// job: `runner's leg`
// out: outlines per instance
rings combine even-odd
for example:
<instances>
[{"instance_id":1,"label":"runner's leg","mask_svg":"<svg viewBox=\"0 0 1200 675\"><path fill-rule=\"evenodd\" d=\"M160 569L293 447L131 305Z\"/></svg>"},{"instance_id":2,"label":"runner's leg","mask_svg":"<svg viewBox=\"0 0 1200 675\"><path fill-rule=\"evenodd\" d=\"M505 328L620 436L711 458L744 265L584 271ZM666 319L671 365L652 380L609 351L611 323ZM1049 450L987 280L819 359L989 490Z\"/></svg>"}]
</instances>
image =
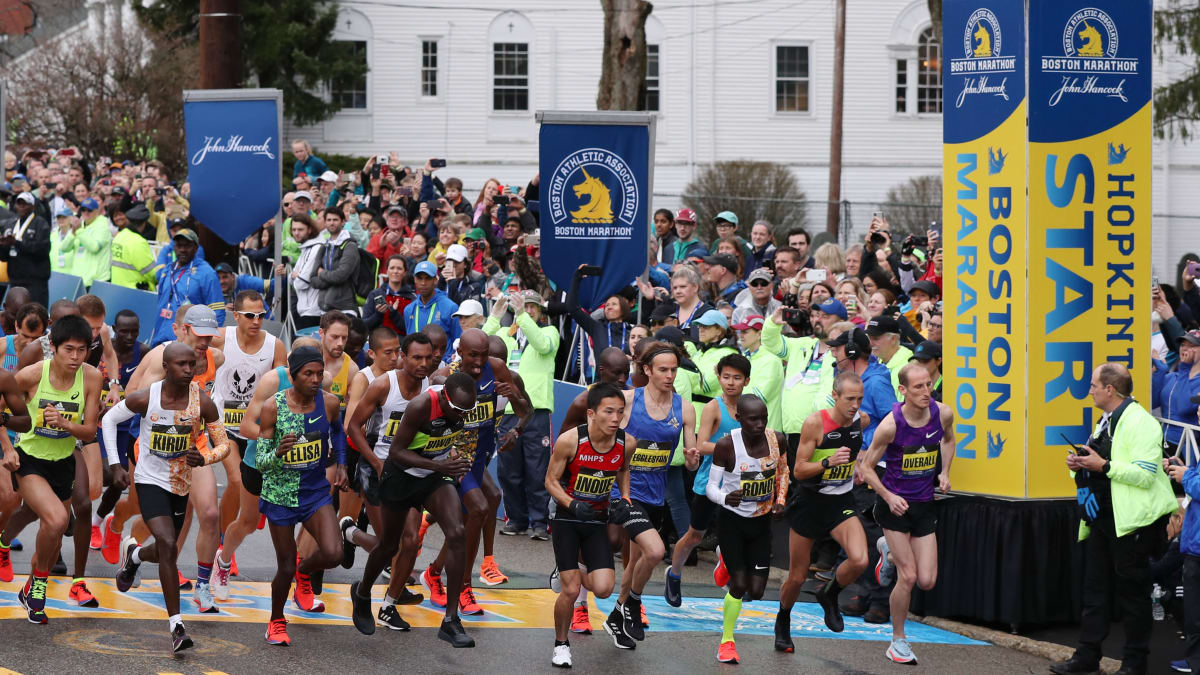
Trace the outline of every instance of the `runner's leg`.
<instances>
[{"instance_id":1,"label":"runner's leg","mask_svg":"<svg viewBox=\"0 0 1200 675\"><path fill-rule=\"evenodd\" d=\"M296 541L295 528L291 526L280 526L268 524L277 559L277 571L271 582L271 621L284 618L283 610L296 572Z\"/></svg>"},{"instance_id":2,"label":"runner's leg","mask_svg":"<svg viewBox=\"0 0 1200 675\"><path fill-rule=\"evenodd\" d=\"M227 484L219 503L219 533L224 534L230 526L239 516L241 504L242 483L240 466L241 462L241 455L245 446L245 441L237 441L237 446L221 461L226 473Z\"/></svg>"},{"instance_id":3,"label":"runner's leg","mask_svg":"<svg viewBox=\"0 0 1200 675\"><path fill-rule=\"evenodd\" d=\"M340 564L342 557L341 537L332 503L319 508L313 516L303 523L303 529L314 543L313 550L301 560L298 569L299 573L310 575L315 571L329 569Z\"/></svg>"},{"instance_id":4,"label":"runner's leg","mask_svg":"<svg viewBox=\"0 0 1200 675\"><path fill-rule=\"evenodd\" d=\"M221 545L223 562L231 563L234 555L244 539L255 531L260 518L260 514L258 506L259 498L246 491L244 484L240 483L238 488L240 505L237 518L230 522L224 531L224 537ZM227 488L227 494L233 489Z\"/></svg>"},{"instance_id":5,"label":"runner's leg","mask_svg":"<svg viewBox=\"0 0 1200 675\"><path fill-rule=\"evenodd\" d=\"M398 542L397 551L392 555L388 555L386 559L392 563L392 570L387 593L391 598L399 598L406 586L408 578L413 572L419 547L418 542L418 533L421 521L422 511L414 508L408 510L402 521L397 522L396 528L403 530ZM389 509L385 508L380 508L381 515L386 519ZM380 541L382 542L383 535L381 530Z\"/></svg>"},{"instance_id":6,"label":"runner's leg","mask_svg":"<svg viewBox=\"0 0 1200 675\"><path fill-rule=\"evenodd\" d=\"M45 479L37 475L18 476L19 490L27 506L39 522L35 551L32 560L33 571L47 574L56 561L62 538L68 528L70 501L60 501Z\"/></svg>"},{"instance_id":7,"label":"runner's leg","mask_svg":"<svg viewBox=\"0 0 1200 675\"><path fill-rule=\"evenodd\" d=\"M72 492L71 505L75 520L73 533L74 547L73 573L75 579L82 579L86 574L87 559L90 552L91 521L92 509L90 490L91 486L89 461L85 461L89 452L85 451L76 456L75 469L75 481ZM96 498L100 494L99 475L100 471L97 459ZM92 444L96 449L98 453L98 445Z\"/></svg>"},{"instance_id":8,"label":"runner's leg","mask_svg":"<svg viewBox=\"0 0 1200 675\"><path fill-rule=\"evenodd\" d=\"M865 532L858 517L851 517L842 522L832 530L831 535L845 553L846 559L836 567L835 581L839 589L845 588L853 583L867 567L869 559Z\"/></svg>"},{"instance_id":9,"label":"runner's leg","mask_svg":"<svg viewBox=\"0 0 1200 675\"><path fill-rule=\"evenodd\" d=\"M906 639L905 622L911 598L911 592L918 579L917 563L909 534L885 529L884 531L886 539L896 571L897 578L890 596L890 608L893 631L893 640ZM934 549L934 560L936 563L936 549ZM934 539L930 536L921 539Z\"/></svg>"},{"instance_id":10,"label":"runner's leg","mask_svg":"<svg viewBox=\"0 0 1200 675\"><path fill-rule=\"evenodd\" d=\"M435 516L444 536L443 550L449 551L446 559L447 585L447 601L445 615L446 620L457 618L459 596L462 590L466 551L461 501L454 485L447 483L434 490L426 500L425 507Z\"/></svg>"},{"instance_id":11,"label":"runner's leg","mask_svg":"<svg viewBox=\"0 0 1200 675\"><path fill-rule=\"evenodd\" d=\"M147 525L154 539L152 546L148 545L139 549L138 557L142 562L158 564L159 577L168 617L180 614L180 593L178 578L176 532L173 520L170 516L157 516L149 520Z\"/></svg>"},{"instance_id":12,"label":"runner's leg","mask_svg":"<svg viewBox=\"0 0 1200 675\"><path fill-rule=\"evenodd\" d=\"M489 472L484 471L483 490L488 502L487 515L482 524L482 538L484 555L489 557L494 556L494 544L497 526L496 514L502 501L502 494Z\"/></svg>"},{"instance_id":13,"label":"runner's leg","mask_svg":"<svg viewBox=\"0 0 1200 675\"><path fill-rule=\"evenodd\" d=\"M82 446L82 459L86 465L87 477L86 484L89 503L100 498L103 490L103 471L101 457L100 446L98 442L92 442Z\"/></svg>"},{"instance_id":14,"label":"runner's leg","mask_svg":"<svg viewBox=\"0 0 1200 675\"><path fill-rule=\"evenodd\" d=\"M364 566L362 579L359 585L359 596L370 597L371 589L386 565L391 561L401 546L401 535L408 537L409 525L412 521L411 514L416 513L419 520L419 511L411 508L396 510L385 506L380 508L381 526L378 546L370 552ZM398 577L397 568L393 564L392 581ZM411 570L411 560L409 569L401 579L406 579ZM415 543L416 531L414 526L412 530L412 538Z\"/></svg>"},{"instance_id":15,"label":"runner's leg","mask_svg":"<svg viewBox=\"0 0 1200 675\"><path fill-rule=\"evenodd\" d=\"M484 522L488 515L488 501L482 489L475 489L466 493L462 498L467 512L464 532L466 549L463 570L463 582L466 586L471 584L471 575L477 555Z\"/></svg>"},{"instance_id":16,"label":"runner's leg","mask_svg":"<svg viewBox=\"0 0 1200 675\"><path fill-rule=\"evenodd\" d=\"M198 564L212 565L219 542L219 509L218 505L215 474L212 466L193 468L189 505L195 516L197 523L196 552Z\"/></svg>"},{"instance_id":17,"label":"runner's leg","mask_svg":"<svg viewBox=\"0 0 1200 675\"><path fill-rule=\"evenodd\" d=\"M789 529L789 569L787 578L783 583L780 590L780 613L789 613L794 605L799 594L802 586L807 577L813 540L802 536Z\"/></svg>"}]
</instances>

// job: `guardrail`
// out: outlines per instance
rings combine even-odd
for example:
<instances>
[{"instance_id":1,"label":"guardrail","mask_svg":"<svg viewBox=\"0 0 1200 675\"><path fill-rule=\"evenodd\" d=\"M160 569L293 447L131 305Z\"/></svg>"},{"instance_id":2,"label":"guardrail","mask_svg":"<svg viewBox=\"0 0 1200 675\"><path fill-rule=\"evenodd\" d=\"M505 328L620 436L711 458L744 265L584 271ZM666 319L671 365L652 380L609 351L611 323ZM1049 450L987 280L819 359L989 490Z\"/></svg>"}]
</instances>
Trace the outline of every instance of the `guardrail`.
<instances>
[{"instance_id":1,"label":"guardrail","mask_svg":"<svg viewBox=\"0 0 1200 675\"><path fill-rule=\"evenodd\" d=\"M1166 426L1174 426L1182 429L1182 434L1175 455L1183 460L1186 465L1191 466L1200 458L1200 446L1197 441L1197 435L1200 431L1200 426L1167 419L1160 417L1155 417L1163 426L1165 431Z\"/></svg>"}]
</instances>

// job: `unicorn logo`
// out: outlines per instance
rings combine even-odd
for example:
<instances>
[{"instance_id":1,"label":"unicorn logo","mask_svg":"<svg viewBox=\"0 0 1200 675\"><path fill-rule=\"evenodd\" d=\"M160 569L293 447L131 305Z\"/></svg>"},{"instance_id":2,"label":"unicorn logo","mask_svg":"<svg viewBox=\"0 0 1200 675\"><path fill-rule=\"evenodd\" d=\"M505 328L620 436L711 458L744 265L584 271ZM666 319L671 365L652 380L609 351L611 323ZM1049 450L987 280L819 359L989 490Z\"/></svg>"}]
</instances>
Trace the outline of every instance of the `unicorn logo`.
<instances>
[{"instance_id":1,"label":"unicorn logo","mask_svg":"<svg viewBox=\"0 0 1200 675\"><path fill-rule=\"evenodd\" d=\"M612 198L608 189L601 180L588 174L586 168L580 167L584 177L584 182L572 186L575 196L581 199L587 196L589 200L571 213L572 223L612 223L614 219L612 209Z\"/></svg>"},{"instance_id":2,"label":"unicorn logo","mask_svg":"<svg viewBox=\"0 0 1200 675\"><path fill-rule=\"evenodd\" d=\"M989 57L993 56L991 35L985 27L982 22L978 23L973 36L977 41L974 47L973 56L977 58L985 57Z\"/></svg>"},{"instance_id":3,"label":"unicorn logo","mask_svg":"<svg viewBox=\"0 0 1200 675\"><path fill-rule=\"evenodd\" d=\"M987 455L990 460L1001 456L1006 442L999 434L994 435L990 430L987 434Z\"/></svg>"},{"instance_id":4,"label":"unicorn logo","mask_svg":"<svg viewBox=\"0 0 1200 675\"><path fill-rule=\"evenodd\" d=\"M989 175L993 175L997 174L1003 169L1005 161L1007 157L1000 148L988 148L988 171Z\"/></svg>"},{"instance_id":5,"label":"unicorn logo","mask_svg":"<svg viewBox=\"0 0 1200 675\"><path fill-rule=\"evenodd\" d=\"M1108 145L1108 164L1111 165L1120 164L1124 162L1130 149L1126 147L1122 144L1115 148L1110 142Z\"/></svg>"},{"instance_id":6,"label":"unicorn logo","mask_svg":"<svg viewBox=\"0 0 1200 675\"><path fill-rule=\"evenodd\" d=\"M1103 46L1103 39L1098 30L1084 19L1083 26L1078 32L1078 37L1084 42L1077 50L1078 56L1099 57L1103 57L1105 53Z\"/></svg>"}]
</instances>

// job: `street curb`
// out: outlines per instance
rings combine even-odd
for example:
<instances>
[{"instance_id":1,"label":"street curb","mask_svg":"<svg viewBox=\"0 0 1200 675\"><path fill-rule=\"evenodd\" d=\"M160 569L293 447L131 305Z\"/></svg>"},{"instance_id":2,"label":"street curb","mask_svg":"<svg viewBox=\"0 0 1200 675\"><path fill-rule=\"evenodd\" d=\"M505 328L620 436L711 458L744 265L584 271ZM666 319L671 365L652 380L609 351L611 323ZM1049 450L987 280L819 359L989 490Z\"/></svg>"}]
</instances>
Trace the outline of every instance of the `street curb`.
<instances>
[{"instance_id":1,"label":"street curb","mask_svg":"<svg viewBox=\"0 0 1200 675\"><path fill-rule=\"evenodd\" d=\"M1016 650L1053 661L1060 661L1068 659L1074 654L1074 649L1067 646L1012 634L988 628L937 617L922 617L910 614L910 619L945 630L957 633L973 639L989 642L997 646ZM1114 673L1120 669L1120 661L1106 657L1101 660L1100 673Z\"/></svg>"}]
</instances>

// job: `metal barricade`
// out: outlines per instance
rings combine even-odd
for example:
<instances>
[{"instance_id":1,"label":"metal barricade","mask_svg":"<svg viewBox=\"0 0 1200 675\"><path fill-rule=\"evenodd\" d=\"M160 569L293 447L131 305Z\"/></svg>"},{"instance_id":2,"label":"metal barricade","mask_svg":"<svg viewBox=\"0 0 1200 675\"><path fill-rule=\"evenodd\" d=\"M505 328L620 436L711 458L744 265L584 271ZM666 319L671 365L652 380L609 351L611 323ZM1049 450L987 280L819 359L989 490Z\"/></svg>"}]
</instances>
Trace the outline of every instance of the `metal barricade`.
<instances>
[{"instance_id":1,"label":"metal barricade","mask_svg":"<svg viewBox=\"0 0 1200 675\"><path fill-rule=\"evenodd\" d=\"M1164 427L1171 426L1181 428L1182 434L1176 452L1174 456L1182 459L1186 465L1191 466L1200 458L1200 449L1198 449L1197 436L1200 431L1200 426L1192 424L1166 419L1162 417L1155 417Z\"/></svg>"}]
</instances>

